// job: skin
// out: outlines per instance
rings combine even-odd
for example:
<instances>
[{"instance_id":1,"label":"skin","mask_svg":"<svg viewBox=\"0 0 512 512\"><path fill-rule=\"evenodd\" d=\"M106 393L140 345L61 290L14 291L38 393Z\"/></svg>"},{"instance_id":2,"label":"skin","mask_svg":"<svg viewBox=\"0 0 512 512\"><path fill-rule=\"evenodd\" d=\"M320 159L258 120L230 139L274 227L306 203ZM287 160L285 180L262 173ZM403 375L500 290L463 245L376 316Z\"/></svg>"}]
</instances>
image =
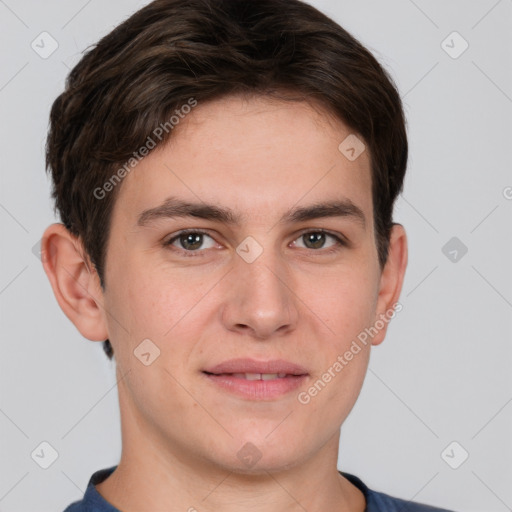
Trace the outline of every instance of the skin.
<instances>
[{"instance_id":1,"label":"skin","mask_svg":"<svg viewBox=\"0 0 512 512\"><path fill-rule=\"evenodd\" d=\"M96 488L109 502L125 512L147 510L250 511L270 512L332 510L362 512L366 506L363 494L337 471L340 428L358 398L366 372L372 346L384 341L387 325L306 405L297 400L298 393L309 388L347 350L360 332L372 325L398 301L407 263L407 242L404 227L395 223L391 234L389 256L383 271L379 267L374 232L369 152L350 162L337 148L351 130L314 104L232 96L197 106L176 128L169 143L153 150L124 179L114 208L106 261L106 287L105 292L80 243L59 223L46 228L42 245L44 267L61 308L86 339L99 341L109 338L114 349L122 424L122 458L116 471ZM255 401L233 396L203 378L202 369L238 356L264 360L280 358L305 366L310 374L301 388L273 400ZM226 207L243 216L239 226L192 217L160 219L145 227L137 226L137 217L143 210L157 206L171 196L190 201L202 201ZM365 226L352 217L329 217L294 223L277 223L287 209L347 197L365 213ZM186 243L163 244L186 227L206 230L200 250L186 257ZM311 248L303 232L323 228L348 239L349 245L327 253L337 243L328 235L323 245ZM147 337L159 348L160 355L150 366L144 366L132 351ZM237 254L236 247L249 235L263 247L263 253L250 264ZM259 461L249 468L236 454L249 441L262 453Z\"/></svg>"}]
</instances>

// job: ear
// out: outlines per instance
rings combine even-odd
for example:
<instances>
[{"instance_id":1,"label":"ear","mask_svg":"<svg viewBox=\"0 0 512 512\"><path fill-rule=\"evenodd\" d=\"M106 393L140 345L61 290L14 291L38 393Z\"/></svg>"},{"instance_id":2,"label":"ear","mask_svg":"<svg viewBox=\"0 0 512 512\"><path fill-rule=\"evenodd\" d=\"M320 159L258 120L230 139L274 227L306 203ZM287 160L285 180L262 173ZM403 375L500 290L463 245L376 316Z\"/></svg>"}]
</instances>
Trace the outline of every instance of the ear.
<instances>
[{"instance_id":1,"label":"ear","mask_svg":"<svg viewBox=\"0 0 512 512\"><path fill-rule=\"evenodd\" d=\"M402 307L400 303L395 309L394 306L398 301L401 291L408 259L407 238L404 227L400 224L394 223L391 229L388 258L381 275L379 290L377 301L376 315L373 323L380 327L372 340L372 345L378 345L384 340L389 322L394 315L393 310L399 311Z\"/></svg>"},{"instance_id":2,"label":"ear","mask_svg":"<svg viewBox=\"0 0 512 512\"><path fill-rule=\"evenodd\" d=\"M74 236L60 223L51 224L45 231L41 243L41 255L44 269L51 284L55 296L62 310L85 338L94 341L102 341L108 338L103 305L103 292L101 288L98 275L86 254L80 239Z\"/></svg>"}]
</instances>

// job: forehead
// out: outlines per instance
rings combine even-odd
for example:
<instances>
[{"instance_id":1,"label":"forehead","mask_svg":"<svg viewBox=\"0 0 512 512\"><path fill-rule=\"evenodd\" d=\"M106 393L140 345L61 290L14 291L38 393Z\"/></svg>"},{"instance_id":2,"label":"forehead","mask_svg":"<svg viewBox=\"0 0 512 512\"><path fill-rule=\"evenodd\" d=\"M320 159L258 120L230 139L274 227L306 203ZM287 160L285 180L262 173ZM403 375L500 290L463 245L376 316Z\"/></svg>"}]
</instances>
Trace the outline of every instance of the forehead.
<instances>
[{"instance_id":1,"label":"forehead","mask_svg":"<svg viewBox=\"0 0 512 512\"><path fill-rule=\"evenodd\" d=\"M124 179L114 209L120 213L126 222L136 223L141 212L163 203L170 196L177 197L189 202L224 205L237 214L239 219L280 217L294 205L310 204L346 198L371 217L371 177L368 151L364 151L354 160L350 160L339 148L341 143L354 135L344 123L330 115L319 105L302 102L280 101L263 97L244 98L237 95L197 105L174 129L168 142L159 146L142 159Z\"/></svg>"}]
</instances>

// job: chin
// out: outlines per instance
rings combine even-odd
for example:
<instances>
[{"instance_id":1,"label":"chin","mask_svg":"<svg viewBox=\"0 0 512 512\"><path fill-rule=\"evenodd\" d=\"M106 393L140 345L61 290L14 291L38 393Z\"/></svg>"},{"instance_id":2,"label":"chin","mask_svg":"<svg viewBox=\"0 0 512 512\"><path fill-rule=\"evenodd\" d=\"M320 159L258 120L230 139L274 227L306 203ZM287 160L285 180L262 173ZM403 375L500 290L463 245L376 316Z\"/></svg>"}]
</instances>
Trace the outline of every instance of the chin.
<instances>
[{"instance_id":1,"label":"chin","mask_svg":"<svg viewBox=\"0 0 512 512\"><path fill-rule=\"evenodd\" d=\"M222 466L225 470L239 474L254 475L272 473L287 470L299 464L305 456L302 452L304 446L300 444L289 443L290 439L300 439L297 435L287 435L286 440L282 437L276 436L272 441L264 436L259 438L253 434L234 438L220 454L217 446L216 453L211 454L216 464Z\"/></svg>"}]
</instances>

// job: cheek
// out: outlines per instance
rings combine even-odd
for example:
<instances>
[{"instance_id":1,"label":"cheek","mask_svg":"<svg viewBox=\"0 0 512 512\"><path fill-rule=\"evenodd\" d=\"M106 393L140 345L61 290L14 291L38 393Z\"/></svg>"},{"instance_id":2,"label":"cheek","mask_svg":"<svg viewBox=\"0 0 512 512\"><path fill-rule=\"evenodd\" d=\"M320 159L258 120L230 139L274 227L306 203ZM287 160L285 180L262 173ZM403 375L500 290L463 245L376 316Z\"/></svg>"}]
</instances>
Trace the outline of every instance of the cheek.
<instances>
[{"instance_id":1,"label":"cheek","mask_svg":"<svg viewBox=\"0 0 512 512\"><path fill-rule=\"evenodd\" d=\"M144 339L150 339L159 349L162 345L163 335L171 326L173 322L173 304L175 300L172 294L173 290L169 287L164 286L163 282L145 270L129 264L120 258L118 267L112 271L108 285L105 306L110 340L113 345L117 362L127 368L141 364L134 358L134 351Z\"/></svg>"},{"instance_id":2,"label":"cheek","mask_svg":"<svg viewBox=\"0 0 512 512\"><path fill-rule=\"evenodd\" d=\"M183 364L191 355L204 329L208 312L205 308L212 296L208 294L211 284L205 280L198 282L178 272L171 274L163 269L154 268L150 271L132 271L133 278L124 283L118 296L120 303L120 316L129 327L130 348L129 352L133 354L135 347L145 339L150 339L158 348L160 352L158 363L173 373L183 373ZM122 342L126 346L127 331L120 333Z\"/></svg>"},{"instance_id":3,"label":"cheek","mask_svg":"<svg viewBox=\"0 0 512 512\"><path fill-rule=\"evenodd\" d=\"M329 327L329 331L334 340L333 345L339 350L343 348L345 344L355 337L371 323L374 317L377 303L378 287L377 276L373 274L371 269L359 268L353 266L349 269L345 268L334 270L328 273L322 272L304 284L301 296L309 297L308 304L311 308L323 321ZM315 290L314 295L310 290Z\"/></svg>"},{"instance_id":4,"label":"cheek","mask_svg":"<svg viewBox=\"0 0 512 512\"><path fill-rule=\"evenodd\" d=\"M126 278L122 280L119 289L118 298L122 313L131 326L130 332L136 332L148 337L152 336L159 340L185 313L186 309L193 297L193 290L179 282L175 276L166 275L165 271L159 271L157 268L134 264L126 268Z\"/></svg>"},{"instance_id":5,"label":"cheek","mask_svg":"<svg viewBox=\"0 0 512 512\"><path fill-rule=\"evenodd\" d=\"M326 335L322 336L321 344L321 363L313 380L313 388L307 390L310 400L308 406L313 414L327 422L343 420L354 405L364 380L369 359L371 344L359 337L372 322L375 314L377 290L377 274L368 268L351 266L350 270L342 269L333 270L329 275L323 274L310 282L315 282L315 289L319 291L307 303L329 329L321 329ZM327 402L330 406L324 407Z\"/></svg>"},{"instance_id":6,"label":"cheek","mask_svg":"<svg viewBox=\"0 0 512 512\"><path fill-rule=\"evenodd\" d=\"M193 307L199 300L197 291L169 276L165 277L154 268L150 271L126 267L126 275L131 275L132 279L123 279L116 290L113 308L116 318L110 322L117 339L113 340L118 369L125 375L125 383L127 391L139 411L148 419L154 419L155 414L169 418L173 409L182 409L194 407L194 403L180 385L184 380L182 374L183 368L193 349L193 344L187 341L196 339L190 329L190 324L197 320ZM148 352L151 363L147 366L136 355ZM174 428L186 427L180 424L186 419L177 417L172 420ZM162 397L172 397L172 400L162 400ZM124 328L118 327L122 323Z\"/></svg>"}]
</instances>

